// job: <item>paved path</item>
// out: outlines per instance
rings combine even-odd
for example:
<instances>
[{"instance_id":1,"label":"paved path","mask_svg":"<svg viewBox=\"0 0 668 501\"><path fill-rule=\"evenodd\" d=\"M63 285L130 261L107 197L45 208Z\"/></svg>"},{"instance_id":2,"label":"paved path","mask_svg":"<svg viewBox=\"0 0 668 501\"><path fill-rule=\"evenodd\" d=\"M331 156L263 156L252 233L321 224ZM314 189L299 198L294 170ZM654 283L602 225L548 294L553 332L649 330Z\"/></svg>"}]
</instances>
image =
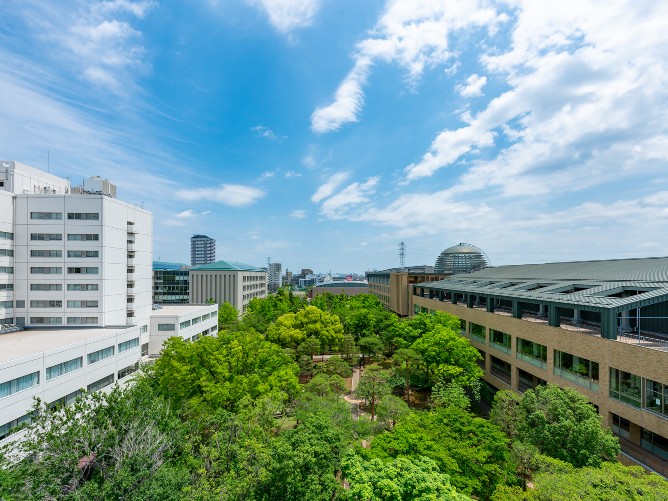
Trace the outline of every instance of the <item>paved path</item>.
<instances>
[{"instance_id":1,"label":"paved path","mask_svg":"<svg viewBox=\"0 0 668 501\"><path fill-rule=\"evenodd\" d=\"M365 400L361 399L356 399L353 394L359 383L361 370L358 366L353 369L353 373L351 387L352 388L350 393L344 396L344 399L350 404L351 412L353 420L358 420L361 413L359 405Z\"/></svg>"}]
</instances>

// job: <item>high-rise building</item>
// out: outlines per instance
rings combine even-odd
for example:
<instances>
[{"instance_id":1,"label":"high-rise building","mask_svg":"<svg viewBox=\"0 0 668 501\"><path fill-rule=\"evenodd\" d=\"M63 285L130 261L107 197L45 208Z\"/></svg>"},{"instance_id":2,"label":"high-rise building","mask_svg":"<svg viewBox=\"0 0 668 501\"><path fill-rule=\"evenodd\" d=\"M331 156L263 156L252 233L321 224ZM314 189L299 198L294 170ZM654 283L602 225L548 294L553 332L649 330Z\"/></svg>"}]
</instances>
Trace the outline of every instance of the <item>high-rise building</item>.
<instances>
[{"instance_id":1,"label":"high-rise building","mask_svg":"<svg viewBox=\"0 0 668 501\"><path fill-rule=\"evenodd\" d=\"M208 264L214 262L216 258L215 240L205 235L194 235L191 238L191 266L199 266Z\"/></svg>"},{"instance_id":2,"label":"high-rise building","mask_svg":"<svg viewBox=\"0 0 668 501\"><path fill-rule=\"evenodd\" d=\"M282 283L282 267L281 263L274 262L269 264L268 273L268 289L270 293L274 293L281 287Z\"/></svg>"}]
</instances>

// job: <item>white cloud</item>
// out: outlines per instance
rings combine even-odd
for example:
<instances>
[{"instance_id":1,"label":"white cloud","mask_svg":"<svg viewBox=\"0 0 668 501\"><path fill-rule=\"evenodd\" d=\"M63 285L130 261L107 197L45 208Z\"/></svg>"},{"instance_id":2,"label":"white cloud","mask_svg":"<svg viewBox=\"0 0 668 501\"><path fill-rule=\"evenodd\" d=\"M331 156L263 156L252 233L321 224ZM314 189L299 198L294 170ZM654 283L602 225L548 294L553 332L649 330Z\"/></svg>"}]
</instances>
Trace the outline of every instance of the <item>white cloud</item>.
<instances>
[{"instance_id":1,"label":"white cloud","mask_svg":"<svg viewBox=\"0 0 668 501\"><path fill-rule=\"evenodd\" d=\"M278 31L282 33L287 33L295 29L310 26L320 6L321 0L247 0L248 3L261 9L266 13L272 26Z\"/></svg>"},{"instance_id":2,"label":"white cloud","mask_svg":"<svg viewBox=\"0 0 668 501\"><path fill-rule=\"evenodd\" d=\"M302 177L302 174L296 171L294 171L290 170L292 171L287 171L284 173L284 177L287 178L298 177Z\"/></svg>"},{"instance_id":3,"label":"white cloud","mask_svg":"<svg viewBox=\"0 0 668 501\"><path fill-rule=\"evenodd\" d=\"M266 195L264 191L250 186L230 184L224 184L217 188L203 188L187 189L177 190L176 197L185 200L208 200L217 202L234 207L242 207L254 204Z\"/></svg>"},{"instance_id":4,"label":"white cloud","mask_svg":"<svg viewBox=\"0 0 668 501\"><path fill-rule=\"evenodd\" d=\"M372 177L362 183L356 182L351 184L335 195L324 201L321 207L321 213L331 219L343 219L349 217L352 206L356 206L370 201L370 196L374 194L380 177Z\"/></svg>"},{"instance_id":5,"label":"white cloud","mask_svg":"<svg viewBox=\"0 0 668 501\"><path fill-rule=\"evenodd\" d=\"M340 185L349 178L349 172L341 172L331 176L329 180L318 188L317 192L310 199L315 203L317 203L333 194L336 189Z\"/></svg>"},{"instance_id":6,"label":"white cloud","mask_svg":"<svg viewBox=\"0 0 668 501\"><path fill-rule=\"evenodd\" d=\"M261 125L258 125L250 128L251 131L255 132L258 137L262 137L271 140L285 139L287 136L282 136L276 133L272 130L265 126Z\"/></svg>"},{"instance_id":7,"label":"white cloud","mask_svg":"<svg viewBox=\"0 0 668 501\"><path fill-rule=\"evenodd\" d=\"M188 219L195 218L199 216L204 216L208 215L212 211L208 211L196 212L191 209L187 209L175 215L176 218L181 219Z\"/></svg>"},{"instance_id":8,"label":"white cloud","mask_svg":"<svg viewBox=\"0 0 668 501\"><path fill-rule=\"evenodd\" d=\"M276 173L276 171L266 171L261 174L259 179L262 180L269 179L274 177Z\"/></svg>"},{"instance_id":9,"label":"white cloud","mask_svg":"<svg viewBox=\"0 0 668 501\"><path fill-rule=\"evenodd\" d=\"M290 213L290 217L297 219L303 219L307 217L306 211L304 210L294 210Z\"/></svg>"},{"instance_id":10,"label":"white cloud","mask_svg":"<svg viewBox=\"0 0 668 501\"><path fill-rule=\"evenodd\" d=\"M337 89L332 103L316 108L311 117L311 128L318 133L334 131L349 123L356 122L364 101L363 89L367 81L371 67L376 61L396 64L407 70L407 81L410 89L416 86L425 68L445 63L453 57L449 39L455 34L482 27L493 30L498 22L504 22L506 18L500 14L484 0L455 0L447 2L440 0L390 0L370 37L357 44L353 57L355 65Z\"/></svg>"},{"instance_id":11,"label":"white cloud","mask_svg":"<svg viewBox=\"0 0 668 501\"><path fill-rule=\"evenodd\" d=\"M476 74L472 74L472 75L468 77L465 84L459 84L456 88L459 94L463 97L469 98L472 97L478 97L483 95L482 88L486 85L487 81L486 76L480 76Z\"/></svg>"}]
</instances>

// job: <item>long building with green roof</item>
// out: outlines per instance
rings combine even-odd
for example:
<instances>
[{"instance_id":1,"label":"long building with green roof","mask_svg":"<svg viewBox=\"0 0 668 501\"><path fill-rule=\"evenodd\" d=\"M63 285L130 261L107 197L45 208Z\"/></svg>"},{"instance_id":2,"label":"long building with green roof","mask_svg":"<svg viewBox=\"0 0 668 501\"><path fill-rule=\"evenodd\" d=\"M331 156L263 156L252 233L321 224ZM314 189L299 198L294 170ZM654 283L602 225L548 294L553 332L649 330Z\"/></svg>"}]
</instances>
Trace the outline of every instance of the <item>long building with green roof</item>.
<instances>
[{"instance_id":1,"label":"long building with green roof","mask_svg":"<svg viewBox=\"0 0 668 501\"><path fill-rule=\"evenodd\" d=\"M263 298L267 296L267 274L266 269L244 263L222 260L203 265L190 268L190 303L204 303L210 299L214 299L216 303L230 302L241 314L245 313L248 303L254 298Z\"/></svg>"}]
</instances>

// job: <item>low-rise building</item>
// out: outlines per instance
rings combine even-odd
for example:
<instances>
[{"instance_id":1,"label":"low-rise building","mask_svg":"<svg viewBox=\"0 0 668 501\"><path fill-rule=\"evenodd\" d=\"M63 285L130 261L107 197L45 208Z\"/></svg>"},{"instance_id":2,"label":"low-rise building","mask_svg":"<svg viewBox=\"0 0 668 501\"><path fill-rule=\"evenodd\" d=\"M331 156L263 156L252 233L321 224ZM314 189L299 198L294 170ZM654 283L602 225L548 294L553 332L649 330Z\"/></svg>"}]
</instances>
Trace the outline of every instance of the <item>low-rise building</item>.
<instances>
[{"instance_id":1,"label":"low-rise building","mask_svg":"<svg viewBox=\"0 0 668 501\"><path fill-rule=\"evenodd\" d=\"M198 305L194 304L172 305L156 306L151 315L150 323L148 355L152 357L158 356L165 342L168 338L176 336L186 340L195 341L204 336L218 334L218 304L212 304Z\"/></svg>"},{"instance_id":2,"label":"low-rise building","mask_svg":"<svg viewBox=\"0 0 668 501\"><path fill-rule=\"evenodd\" d=\"M349 296L369 293L369 284L364 281L354 281L339 280L335 281L324 282L314 285L309 291L308 298L313 298L320 294L327 293L336 294L334 295L342 294Z\"/></svg>"},{"instance_id":3,"label":"low-rise building","mask_svg":"<svg viewBox=\"0 0 668 501\"><path fill-rule=\"evenodd\" d=\"M189 266L182 263L176 263L153 261L153 304L188 304L190 299L189 290Z\"/></svg>"},{"instance_id":4,"label":"low-rise building","mask_svg":"<svg viewBox=\"0 0 668 501\"><path fill-rule=\"evenodd\" d=\"M245 313L248 303L255 298L265 298L267 294L267 274L266 270L247 264L235 262L219 261L205 265L190 268L190 302L197 304L205 303L211 299L220 304L227 302L236 308L240 314Z\"/></svg>"},{"instance_id":5,"label":"low-rise building","mask_svg":"<svg viewBox=\"0 0 668 501\"><path fill-rule=\"evenodd\" d=\"M656 258L556 263L488 268L474 273L457 275L442 281L413 285L411 298L414 313L444 311L460 318L462 332L480 352L485 381L494 388L522 391L547 382L577 390L596 406L604 422L619 438L625 453L664 475L668 474L668 324L668 258Z\"/></svg>"}]
</instances>

